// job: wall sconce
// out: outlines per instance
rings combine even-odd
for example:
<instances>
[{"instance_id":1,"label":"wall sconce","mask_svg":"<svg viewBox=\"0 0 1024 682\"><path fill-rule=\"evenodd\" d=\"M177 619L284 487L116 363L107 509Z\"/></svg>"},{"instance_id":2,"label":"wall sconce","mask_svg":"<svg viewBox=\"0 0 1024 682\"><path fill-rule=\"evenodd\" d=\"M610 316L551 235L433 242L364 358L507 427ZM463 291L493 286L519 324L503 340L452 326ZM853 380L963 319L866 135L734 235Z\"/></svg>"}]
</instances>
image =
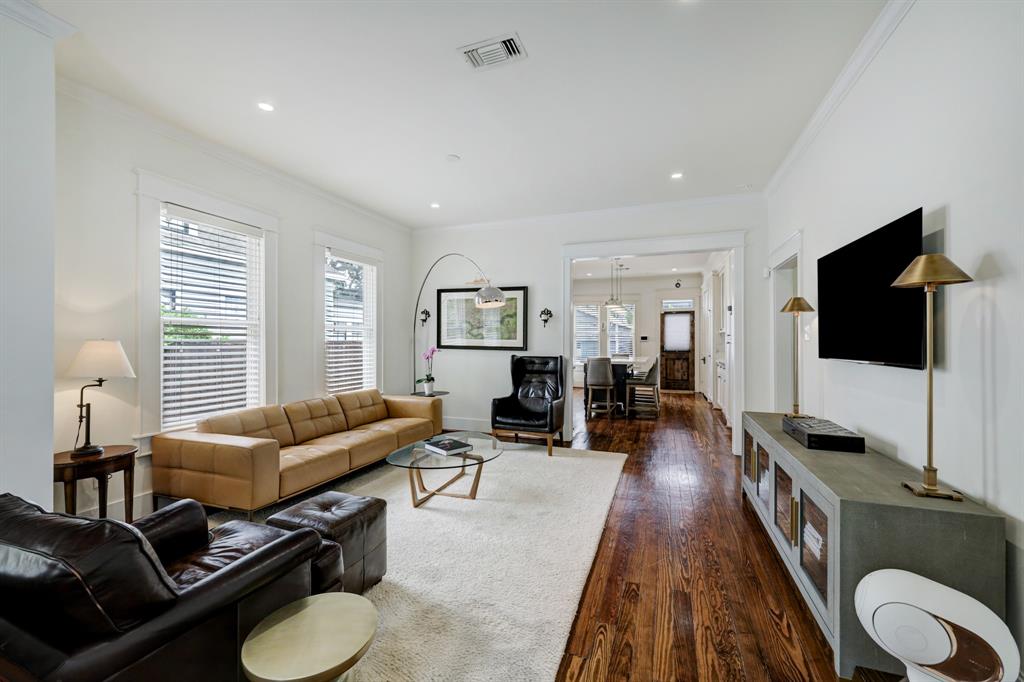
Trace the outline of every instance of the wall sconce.
<instances>
[{"instance_id":1,"label":"wall sconce","mask_svg":"<svg viewBox=\"0 0 1024 682\"><path fill-rule=\"evenodd\" d=\"M428 309L425 308L419 312L419 318L421 323L421 327L425 325L431 316L431 314Z\"/></svg>"},{"instance_id":2,"label":"wall sconce","mask_svg":"<svg viewBox=\"0 0 1024 682\"><path fill-rule=\"evenodd\" d=\"M545 308L538 314L545 328L550 320L553 316L552 310Z\"/></svg>"}]
</instances>

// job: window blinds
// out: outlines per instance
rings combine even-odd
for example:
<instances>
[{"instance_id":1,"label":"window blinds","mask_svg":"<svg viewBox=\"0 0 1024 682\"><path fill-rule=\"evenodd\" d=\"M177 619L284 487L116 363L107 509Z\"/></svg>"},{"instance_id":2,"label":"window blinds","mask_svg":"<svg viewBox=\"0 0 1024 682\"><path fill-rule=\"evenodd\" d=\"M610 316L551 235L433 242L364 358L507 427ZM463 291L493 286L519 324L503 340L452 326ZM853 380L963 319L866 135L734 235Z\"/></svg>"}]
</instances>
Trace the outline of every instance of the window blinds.
<instances>
[{"instance_id":1,"label":"window blinds","mask_svg":"<svg viewBox=\"0 0 1024 682\"><path fill-rule=\"evenodd\" d=\"M377 267L342 258L332 253L330 248L325 248L324 275L324 371L325 389L330 394L351 390L376 387L377 367L376 320L377 298Z\"/></svg>"},{"instance_id":2,"label":"window blinds","mask_svg":"<svg viewBox=\"0 0 1024 682\"><path fill-rule=\"evenodd\" d=\"M578 304L574 306L574 359L581 360L599 355L600 341L600 305L596 304Z\"/></svg>"},{"instance_id":3,"label":"window blinds","mask_svg":"<svg viewBox=\"0 0 1024 682\"><path fill-rule=\"evenodd\" d=\"M264 241L258 229L168 204L162 209L160 231L161 359L160 415L162 428L191 424L211 414L262 404L264 391Z\"/></svg>"},{"instance_id":4,"label":"window blinds","mask_svg":"<svg viewBox=\"0 0 1024 682\"><path fill-rule=\"evenodd\" d=\"M611 305L605 306L606 314L608 355L634 355L635 321L635 303L626 303L619 305Z\"/></svg>"}]
</instances>

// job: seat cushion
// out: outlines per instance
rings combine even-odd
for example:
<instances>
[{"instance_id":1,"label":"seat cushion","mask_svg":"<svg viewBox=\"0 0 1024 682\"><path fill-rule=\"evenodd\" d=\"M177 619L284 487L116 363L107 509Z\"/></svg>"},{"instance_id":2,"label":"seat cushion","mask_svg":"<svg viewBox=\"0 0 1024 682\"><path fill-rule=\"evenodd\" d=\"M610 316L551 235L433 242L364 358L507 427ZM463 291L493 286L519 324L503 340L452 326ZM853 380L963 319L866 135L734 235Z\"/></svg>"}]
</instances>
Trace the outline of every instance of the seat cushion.
<instances>
[{"instance_id":1,"label":"seat cushion","mask_svg":"<svg viewBox=\"0 0 1024 682\"><path fill-rule=\"evenodd\" d=\"M547 426L547 414L543 412L539 413L525 409L521 406L511 402L504 405L502 411L498 414L493 415L492 422L495 427L522 428L533 430L544 430Z\"/></svg>"},{"instance_id":2,"label":"seat cushion","mask_svg":"<svg viewBox=\"0 0 1024 682\"><path fill-rule=\"evenodd\" d=\"M0 494L0 601L5 619L49 643L68 651L86 643L113 636L130 629L171 607L177 599L176 585L169 577L152 547L137 528L109 519L95 519L48 512L13 495Z\"/></svg>"},{"instance_id":3,"label":"seat cushion","mask_svg":"<svg viewBox=\"0 0 1024 682\"><path fill-rule=\"evenodd\" d=\"M181 590L190 587L245 556L285 535L286 531L268 526L240 521L229 521L211 530L209 544L168 564L165 569Z\"/></svg>"},{"instance_id":4,"label":"seat cushion","mask_svg":"<svg viewBox=\"0 0 1024 682\"><path fill-rule=\"evenodd\" d=\"M349 430L364 424L389 417L387 407L378 389L365 389L363 390L351 391L333 395L341 406L347 420Z\"/></svg>"},{"instance_id":5,"label":"seat cushion","mask_svg":"<svg viewBox=\"0 0 1024 682\"><path fill-rule=\"evenodd\" d=\"M382 459L399 447L396 434L386 431L374 431L357 429L321 437L307 442L304 446L342 448L349 453L350 461L350 468L354 469Z\"/></svg>"},{"instance_id":6,"label":"seat cushion","mask_svg":"<svg viewBox=\"0 0 1024 682\"><path fill-rule=\"evenodd\" d=\"M296 443L301 443L325 435L347 430L348 426L343 412L336 398L330 397L312 399L290 403L283 406L291 426Z\"/></svg>"},{"instance_id":7,"label":"seat cushion","mask_svg":"<svg viewBox=\"0 0 1024 682\"><path fill-rule=\"evenodd\" d=\"M315 444L308 442L303 444L282 448L280 452L280 475L279 496L284 497L335 478L349 471L351 467L349 451L344 448L330 444Z\"/></svg>"},{"instance_id":8,"label":"seat cushion","mask_svg":"<svg viewBox=\"0 0 1024 682\"><path fill-rule=\"evenodd\" d=\"M390 417L385 419L358 426L355 430L360 431L380 431L394 434L397 439L397 447L402 447L413 442L430 438L434 435L434 426L431 420L423 418L412 417L394 418Z\"/></svg>"},{"instance_id":9,"label":"seat cushion","mask_svg":"<svg viewBox=\"0 0 1024 682\"><path fill-rule=\"evenodd\" d=\"M282 405L273 405L264 407L252 408L210 417L197 423L195 431L203 433L214 433L259 438L276 439L282 447L294 445L295 441L290 423Z\"/></svg>"}]
</instances>

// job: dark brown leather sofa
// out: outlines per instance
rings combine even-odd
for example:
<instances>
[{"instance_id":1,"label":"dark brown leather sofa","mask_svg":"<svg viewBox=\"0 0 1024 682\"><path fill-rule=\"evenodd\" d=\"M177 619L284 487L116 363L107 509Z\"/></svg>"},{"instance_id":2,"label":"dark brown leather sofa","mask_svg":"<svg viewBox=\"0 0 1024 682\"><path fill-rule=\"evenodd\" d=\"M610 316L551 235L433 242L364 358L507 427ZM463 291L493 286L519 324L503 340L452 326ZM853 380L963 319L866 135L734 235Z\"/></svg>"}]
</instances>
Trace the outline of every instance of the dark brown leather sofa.
<instances>
[{"instance_id":1,"label":"dark brown leather sofa","mask_svg":"<svg viewBox=\"0 0 1024 682\"><path fill-rule=\"evenodd\" d=\"M101 520L47 512L11 494L0 494L0 680L61 680L83 682L98 680L244 680L238 660L243 640L263 617L285 604L311 594L311 562L322 544L314 530L291 531L239 521L228 522L210 531L203 507L193 500L178 501L130 525L111 520Z\"/></svg>"}]
</instances>

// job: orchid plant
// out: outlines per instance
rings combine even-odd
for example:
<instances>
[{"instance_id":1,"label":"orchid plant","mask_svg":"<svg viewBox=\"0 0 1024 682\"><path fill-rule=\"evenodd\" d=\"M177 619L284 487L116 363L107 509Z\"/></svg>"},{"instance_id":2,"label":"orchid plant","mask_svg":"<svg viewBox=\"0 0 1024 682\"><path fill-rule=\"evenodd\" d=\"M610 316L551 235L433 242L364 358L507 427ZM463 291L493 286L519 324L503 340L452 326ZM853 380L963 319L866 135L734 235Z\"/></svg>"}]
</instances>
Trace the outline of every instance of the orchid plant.
<instances>
[{"instance_id":1,"label":"orchid plant","mask_svg":"<svg viewBox=\"0 0 1024 682\"><path fill-rule=\"evenodd\" d=\"M416 384L428 383L432 383L434 379L432 372L433 359L438 351L437 346L431 346L428 350L422 353L422 357L426 363L426 374L424 378L417 379Z\"/></svg>"}]
</instances>

